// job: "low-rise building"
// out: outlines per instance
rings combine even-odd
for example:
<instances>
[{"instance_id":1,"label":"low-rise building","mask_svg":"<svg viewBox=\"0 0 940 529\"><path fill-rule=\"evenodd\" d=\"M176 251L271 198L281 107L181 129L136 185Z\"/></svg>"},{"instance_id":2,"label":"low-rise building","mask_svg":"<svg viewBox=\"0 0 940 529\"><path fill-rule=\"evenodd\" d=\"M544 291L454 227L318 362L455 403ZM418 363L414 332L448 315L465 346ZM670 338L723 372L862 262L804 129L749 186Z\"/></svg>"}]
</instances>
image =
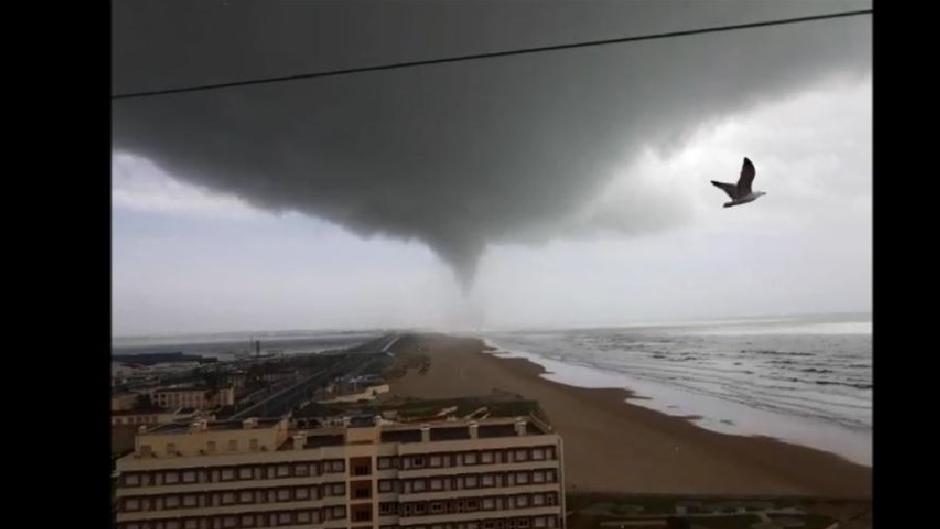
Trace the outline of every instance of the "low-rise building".
<instances>
[{"instance_id":1,"label":"low-rise building","mask_svg":"<svg viewBox=\"0 0 940 529\"><path fill-rule=\"evenodd\" d=\"M138 393L128 392L113 392L111 395L111 408L112 412L130 410L137 406L139 397Z\"/></svg>"},{"instance_id":2,"label":"low-rise building","mask_svg":"<svg viewBox=\"0 0 940 529\"><path fill-rule=\"evenodd\" d=\"M146 408L138 408L126 410L112 411L111 416L111 420L112 426L137 426L142 425L153 426L193 418L197 415L197 411L194 407L172 409L157 407L150 407Z\"/></svg>"},{"instance_id":3,"label":"low-rise building","mask_svg":"<svg viewBox=\"0 0 940 529\"><path fill-rule=\"evenodd\" d=\"M151 393L151 400L156 405L167 408L192 407L199 409L209 409L217 407L235 405L234 386L229 385L213 389L205 386L186 386L164 387L157 389Z\"/></svg>"}]
</instances>

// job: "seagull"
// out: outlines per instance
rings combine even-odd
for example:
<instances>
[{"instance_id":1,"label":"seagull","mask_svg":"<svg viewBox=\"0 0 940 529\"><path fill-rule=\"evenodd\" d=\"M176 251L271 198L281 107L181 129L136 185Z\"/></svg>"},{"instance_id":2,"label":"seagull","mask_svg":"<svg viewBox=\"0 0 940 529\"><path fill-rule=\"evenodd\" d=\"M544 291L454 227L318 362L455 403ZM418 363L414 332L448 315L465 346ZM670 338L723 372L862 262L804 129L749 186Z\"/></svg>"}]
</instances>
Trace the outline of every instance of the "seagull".
<instances>
[{"instance_id":1,"label":"seagull","mask_svg":"<svg viewBox=\"0 0 940 529\"><path fill-rule=\"evenodd\" d=\"M732 200L723 204L723 208L728 208L733 206L751 202L767 193L760 191L752 191L751 187L755 176L755 169L753 164L749 158L745 156L740 176L737 184L714 181L711 181L712 185L721 189L730 196Z\"/></svg>"}]
</instances>

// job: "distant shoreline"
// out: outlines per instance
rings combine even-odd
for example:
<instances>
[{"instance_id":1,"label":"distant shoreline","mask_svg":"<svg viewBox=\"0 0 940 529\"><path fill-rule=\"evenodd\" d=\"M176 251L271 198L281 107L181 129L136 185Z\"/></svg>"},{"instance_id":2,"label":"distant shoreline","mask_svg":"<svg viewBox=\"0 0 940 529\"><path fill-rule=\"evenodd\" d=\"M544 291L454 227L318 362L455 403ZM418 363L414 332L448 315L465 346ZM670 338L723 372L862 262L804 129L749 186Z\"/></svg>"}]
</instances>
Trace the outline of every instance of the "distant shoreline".
<instances>
[{"instance_id":1,"label":"distant shoreline","mask_svg":"<svg viewBox=\"0 0 940 529\"><path fill-rule=\"evenodd\" d=\"M427 374L412 371L391 383L392 394L419 397L449 397L487 394L497 389L519 394L539 401L564 441L567 486L570 491L667 494L800 495L836 498L870 499L872 469L831 454L765 437L748 437L724 434L703 429L682 418L670 416L625 401L632 394L623 388L578 388L550 381L540 376L545 369L525 359L500 357L484 352L485 342L475 339L422 334L421 342L431 361Z\"/></svg>"}]
</instances>

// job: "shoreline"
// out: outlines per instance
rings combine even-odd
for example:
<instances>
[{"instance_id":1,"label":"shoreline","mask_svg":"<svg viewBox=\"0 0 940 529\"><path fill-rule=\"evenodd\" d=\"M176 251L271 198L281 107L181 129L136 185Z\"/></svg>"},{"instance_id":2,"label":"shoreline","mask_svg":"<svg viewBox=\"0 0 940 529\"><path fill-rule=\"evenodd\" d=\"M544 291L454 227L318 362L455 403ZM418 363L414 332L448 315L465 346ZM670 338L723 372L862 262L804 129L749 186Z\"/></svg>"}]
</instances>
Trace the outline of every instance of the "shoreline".
<instances>
[{"instance_id":1,"label":"shoreline","mask_svg":"<svg viewBox=\"0 0 940 529\"><path fill-rule=\"evenodd\" d=\"M593 365L572 364L527 352L518 352L483 338L486 353L502 358L522 358L543 368L539 377L571 387L594 388L624 388L627 392L626 403L647 408L669 416L691 420L697 427L728 435L748 437L755 436L773 438L785 443L826 452L868 468L872 467L871 432L866 436L859 430L824 422L812 422L798 417L750 408L740 403L724 402L712 395L699 395L657 382L632 379L629 374L618 371L605 371Z\"/></svg>"},{"instance_id":2,"label":"shoreline","mask_svg":"<svg viewBox=\"0 0 940 529\"><path fill-rule=\"evenodd\" d=\"M544 378L545 368L526 359L501 357L485 351L486 344L482 340L430 334L417 336L419 347L430 359L430 367L425 375L410 370L402 377L391 382L391 393L401 396L436 398L489 394L496 390L507 391L538 400L564 443L567 489L571 492L607 492L653 494L778 495L858 499L871 499L871 468L851 462L834 454L792 444L769 437L726 434L699 427L687 418L668 415L627 401L637 397L624 388L585 388L570 386Z\"/></svg>"}]
</instances>

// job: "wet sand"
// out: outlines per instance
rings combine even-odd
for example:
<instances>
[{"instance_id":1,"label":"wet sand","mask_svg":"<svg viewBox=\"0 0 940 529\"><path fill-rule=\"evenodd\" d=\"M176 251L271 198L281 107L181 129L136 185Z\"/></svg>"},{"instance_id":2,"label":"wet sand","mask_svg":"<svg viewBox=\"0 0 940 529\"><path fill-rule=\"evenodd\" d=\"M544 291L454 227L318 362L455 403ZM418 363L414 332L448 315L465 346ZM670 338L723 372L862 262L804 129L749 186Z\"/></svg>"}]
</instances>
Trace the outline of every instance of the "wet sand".
<instances>
[{"instance_id":1,"label":"wet sand","mask_svg":"<svg viewBox=\"0 0 940 529\"><path fill-rule=\"evenodd\" d=\"M563 442L568 491L679 494L759 495L798 495L866 499L871 497L871 469L818 450L792 445L771 438L728 435L703 429L682 418L674 417L624 402L629 393L622 388L592 389L571 387L540 378L542 367L523 359L500 358L484 352L482 341L435 335L420 335L417 343L430 358L430 368L424 375L414 370L391 382L391 394L430 398L491 394L495 390L506 391L539 401Z\"/></svg>"}]
</instances>

